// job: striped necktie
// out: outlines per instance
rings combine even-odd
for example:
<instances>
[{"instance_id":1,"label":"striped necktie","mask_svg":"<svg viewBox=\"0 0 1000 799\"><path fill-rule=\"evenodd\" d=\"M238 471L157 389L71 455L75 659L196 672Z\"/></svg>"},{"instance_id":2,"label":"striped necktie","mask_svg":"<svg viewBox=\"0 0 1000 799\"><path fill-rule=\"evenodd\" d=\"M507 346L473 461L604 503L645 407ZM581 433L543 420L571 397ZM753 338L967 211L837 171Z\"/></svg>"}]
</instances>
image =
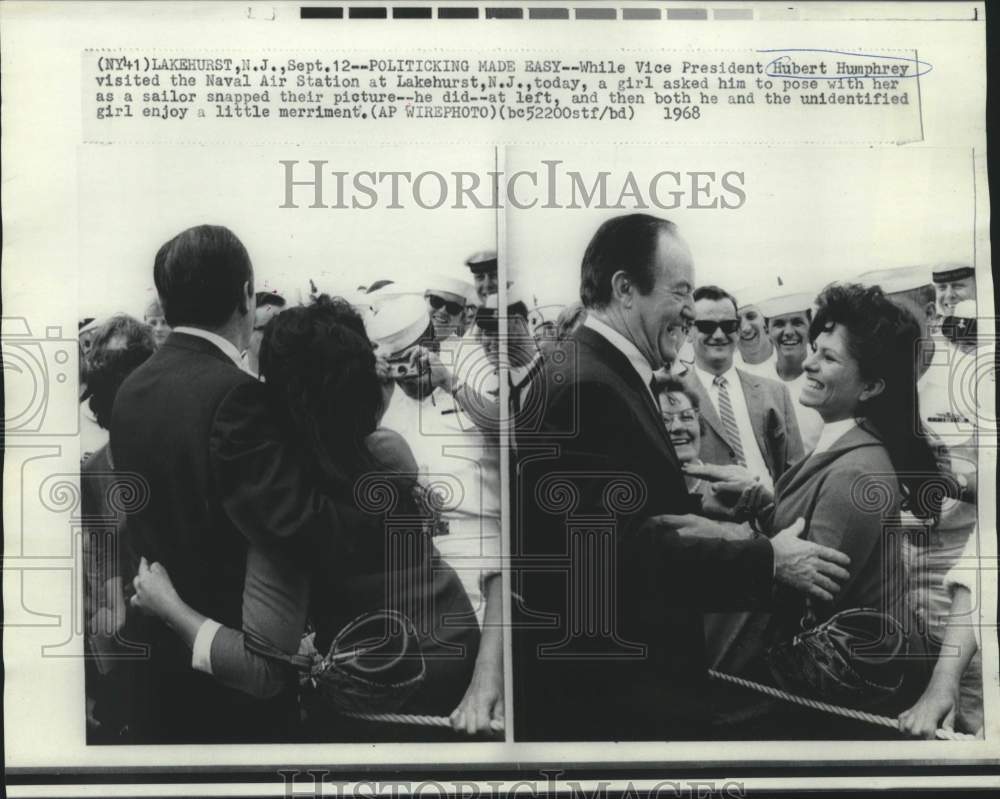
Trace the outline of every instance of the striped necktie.
<instances>
[{"instance_id":1,"label":"striped necktie","mask_svg":"<svg viewBox=\"0 0 1000 799\"><path fill-rule=\"evenodd\" d=\"M745 466L746 462L740 436L727 386L727 380L720 375L715 377L713 382L718 388L718 395L719 413L725 429L725 434L739 464Z\"/></svg>"}]
</instances>

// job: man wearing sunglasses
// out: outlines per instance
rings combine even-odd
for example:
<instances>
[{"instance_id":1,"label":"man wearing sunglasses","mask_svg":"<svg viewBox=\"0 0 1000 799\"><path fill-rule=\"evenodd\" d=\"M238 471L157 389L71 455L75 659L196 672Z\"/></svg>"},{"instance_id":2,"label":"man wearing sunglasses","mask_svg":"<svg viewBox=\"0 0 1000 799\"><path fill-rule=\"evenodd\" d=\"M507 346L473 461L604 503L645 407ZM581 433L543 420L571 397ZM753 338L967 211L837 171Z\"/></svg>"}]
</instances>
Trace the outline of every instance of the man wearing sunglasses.
<instances>
[{"instance_id":1,"label":"man wearing sunglasses","mask_svg":"<svg viewBox=\"0 0 1000 799\"><path fill-rule=\"evenodd\" d=\"M424 295L434 328L434 337L439 343L453 337L460 338L466 331L466 312L467 298L473 287L465 281L445 276L433 276L428 282Z\"/></svg>"},{"instance_id":2,"label":"man wearing sunglasses","mask_svg":"<svg viewBox=\"0 0 1000 799\"><path fill-rule=\"evenodd\" d=\"M792 401L787 389L777 380L756 376L733 367L740 323L736 298L717 286L702 286L694 291L695 319L692 334L696 364L684 380L698 394L707 428L701 442L701 457L706 463L743 465L770 486L793 463L803 456L803 447Z\"/></svg>"},{"instance_id":3,"label":"man wearing sunglasses","mask_svg":"<svg viewBox=\"0 0 1000 799\"><path fill-rule=\"evenodd\" d=\"M753 609L770 603L775 580L821 598L820 578L830 586L848 577L849 558L800 539L801 520L770 538L726 541L719 525L701 514L709 508L689 493L681 463L661 417L654 371L677 359L678 332L693 315L694 259L673 222L640 213L605 220L587 246L580 268L580 294L587 316L541 372L542 413L530 437L520 435L511 488L514 708L515 736L521 741L652 740L689 739L709 735L703 611Z\"/></svg>"}]
</instances>

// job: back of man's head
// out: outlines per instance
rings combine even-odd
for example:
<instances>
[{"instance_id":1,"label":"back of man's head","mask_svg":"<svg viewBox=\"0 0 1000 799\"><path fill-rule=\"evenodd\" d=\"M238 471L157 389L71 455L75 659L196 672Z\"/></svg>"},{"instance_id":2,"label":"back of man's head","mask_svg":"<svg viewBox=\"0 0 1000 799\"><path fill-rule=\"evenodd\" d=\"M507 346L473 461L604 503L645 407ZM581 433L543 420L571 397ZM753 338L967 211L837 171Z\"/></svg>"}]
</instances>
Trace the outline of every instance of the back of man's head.
<instances>
[{"instance_id":1,"label":"back of man's head","mask_svg":"<svg viewBox=\"0 0 1000 799\"><path fill-rule=\"evenodd\" d=\"M624 271L644 296L652 290L656 280L655 256L661 233L675 234L676 226L670 221L646 214L631 214L612 218L603 223L594 234L585 252L581 267L580 297L585 308L604 308L610 303L612 296L612 276L619 271Z\"/></svg>"},{"instance_id":2,"label":"back of man's head","mask_svg":"<svg viewBox=\"0 0 1000 799\"><path fill-rule=\"evenodd\" d=\"M249 284L252 293L253 271L248 252L236 235L224 226L202 225L187 229L163 245L154 259L154 282L163 306L164 317L171 327L182 325L210 328L221 327L246 301L245 284Z\"/></svg>"}]
</instances>

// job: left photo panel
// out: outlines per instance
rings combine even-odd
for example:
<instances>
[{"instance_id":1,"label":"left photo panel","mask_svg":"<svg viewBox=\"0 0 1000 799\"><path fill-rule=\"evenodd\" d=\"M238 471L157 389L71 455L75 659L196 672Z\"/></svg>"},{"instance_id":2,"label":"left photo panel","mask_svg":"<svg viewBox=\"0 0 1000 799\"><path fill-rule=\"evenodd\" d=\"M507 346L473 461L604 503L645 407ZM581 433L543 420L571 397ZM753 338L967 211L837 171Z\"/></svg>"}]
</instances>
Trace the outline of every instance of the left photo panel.
<instances>
[{"instance_id":1,"label":"left photo panel","mask_svg":"<svg viewBox=\"0 0 1000 799\"><path fill-rule=\"evenodd\" d=\"M268 147L81 148L78 293L80 490L78 507L60 509L77 531L81 559L79 659L49 662L49 668L83 671L83 695L68 698L91 746L157 744L502 742L505 694L501 539L497 217L486 177L495 164L495 149ZM81 679L72 673L65 682L69 692Z\"/></svg>"}]
</instances>

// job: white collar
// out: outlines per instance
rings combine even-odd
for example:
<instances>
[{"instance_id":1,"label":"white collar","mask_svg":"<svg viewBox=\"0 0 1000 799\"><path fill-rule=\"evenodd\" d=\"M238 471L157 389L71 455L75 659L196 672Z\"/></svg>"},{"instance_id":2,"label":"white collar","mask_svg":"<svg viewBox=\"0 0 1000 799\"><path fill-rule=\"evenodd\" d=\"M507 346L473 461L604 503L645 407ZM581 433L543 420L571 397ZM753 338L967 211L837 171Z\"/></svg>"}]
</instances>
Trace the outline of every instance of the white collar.
<instances>
[{"instance_id":1,"label":"white collar","mask_svg":"<svg viewBox=\"0 0 1000 799\"><path fill-rule=\"evenodd\" d=\"M856 419L853 417L825 424L824 425L812 454L814 455L826 451L837 441L844 435L857 426Z\"/></svg>"},{"instance_id":2,"label":"white collar","mask_svg":"<svg viewBox=\"0 0 1000 799\"><path fill-rule=\"evenodd\" d=\"M589 328L603 337L626 357L636 371L652 397L653 395L650 386L653 376L653 371L647 360L638 349L635 344L604 322L596 318L593 313L588 313L584 320L583 325Z\"/></svg>"},{"instance_id":3,"label":"white collar","mask_svg":"<svg viewBox=\"0 0 1000 799\"><path fill-rule=\"evenodd\" d=\"M203 339L213 344L232 360L236 366L245 371L245 365L241 353L232 342L213 332L204 329L187 326L178 326L173 328L174 332L195 336Z\"/></svg>"},{"instance_id":4,"label":"white collar","mask_svg":"<svg viewBox=\"0 0 1000 799\"><path fill-rule=\"evenodd\" d=\"M694 362L693 367L697 375L705 388L708 389L714 385L717 375L703 369ZM739 375L734 365L731 365L729 369L720 376L726 379L727 385L731 386L739 381Z\"/></svg>"}]
</instances>

